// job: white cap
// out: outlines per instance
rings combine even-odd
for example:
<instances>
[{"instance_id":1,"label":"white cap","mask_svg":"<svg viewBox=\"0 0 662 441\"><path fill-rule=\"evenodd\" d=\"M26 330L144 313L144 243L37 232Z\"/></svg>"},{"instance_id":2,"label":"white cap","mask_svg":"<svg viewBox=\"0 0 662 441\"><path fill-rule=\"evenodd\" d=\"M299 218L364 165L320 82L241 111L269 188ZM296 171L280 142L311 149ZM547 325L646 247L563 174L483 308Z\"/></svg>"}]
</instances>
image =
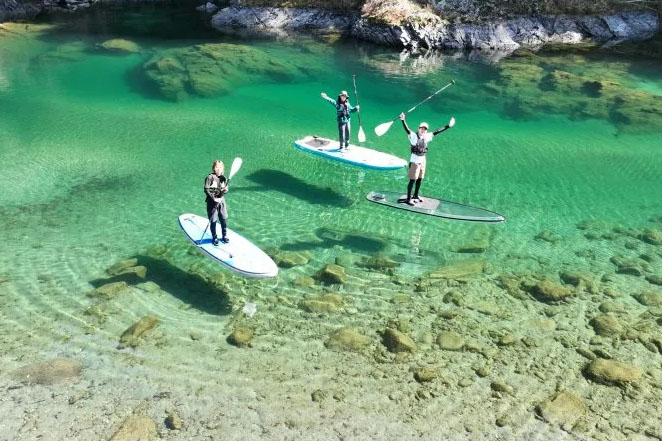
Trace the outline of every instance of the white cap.
<instances>
[{"instance_id":1,"label":"white cap","mask_svg":"<svg viewBox=\"0 0 662 441\"><path fill-rule=\"evenodd\" d=\"M423 127L427 129L429 129L429 126L427 122L421 122L418 127L420 128Z\"/></svg>"},{"instance_id":2,"label":"white cap","mask_svg":"<svg viewBox=\"0 0 662 441\"><path fill-rule=\"evenodd\" d=\"M348 95L347 91L344 91L344 90L339 94L341 95L348 96Z\"/></svg>"}]
</instances>

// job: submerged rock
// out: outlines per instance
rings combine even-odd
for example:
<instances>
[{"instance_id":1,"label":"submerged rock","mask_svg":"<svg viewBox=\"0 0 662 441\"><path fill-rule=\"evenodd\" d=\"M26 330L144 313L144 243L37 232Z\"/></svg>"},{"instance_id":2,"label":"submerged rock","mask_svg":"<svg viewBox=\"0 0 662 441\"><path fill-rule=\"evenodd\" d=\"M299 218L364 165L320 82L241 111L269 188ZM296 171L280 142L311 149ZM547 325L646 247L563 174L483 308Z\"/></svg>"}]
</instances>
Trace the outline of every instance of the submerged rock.
<instances>
[{"instance_id":1,"label":"submerged rock","mask_svg":"<svg viewBox=\"0 0 662 441\"><path fill-rule=\"evenodd\" d=\"M469 259L455 262L441 267L433 271L429 274L429 278L434 279L463 279L482 274L485 269L486 265L485 261L481 259Z\"/></svg>"},{"instance_id":2,"label":"submerged rock","mask_svg":"<svg viewBox=\"0 0 662 441\"><path fill-rule=\"evenodd\" d=\"M636 276L640 276L643 274L644 270L639 262L635 260L622 257L623 256L613 256L610 260L617 268L617 273L631 275Z\"/></svg>"},{"instance_id":3,"label":"submerged rock","mask_svg":"<svg viewBox=\"0 0 662 441\"><path fill-rule=\"evenodd\" d=\"M344 300L342 296L334 294L326 294L319 296L306 298L299 303L300 308L307 312L314 313L330 313L340 311L344 305Z\"/></svg>"},{"instance_id":4,"label":"submerged rock","mask_svg":"<svg viewBox=\"0 0 662 441\"><path fill-rule=\"evenodd\" d=\"M333 332L325 343L326 348L348 351L361 351L370 345L371 341L370 337L360 334L355 328L349 327L343 327Z\"/></svg>"},{"instance_id":5,"label":"submerged rock","mask_svg":"<svg viewBox=\"0 0 662 441\"><path fill-rule=\"evenodd\" d=\"M598 382L609 384L621 385L638 381L642 375L642 371L637 367L624 363L613 360L599 358L592 361L586 368L586 373L588 377Z\"/></svg>"},{"instance_id":6,"label":"submerged rock","mask_svg":"<svg viewBox=\"0 0 662 441\"><path fill-rule=\"evenodd\" d=\"M145 416L132 415L125 420L120 427L110 439L110 441L151 441L157 438L157 427L154 421Z\"/></svg>"},{"instance_id":7,"label":"submerged rock","mask_svg":"<svg viewBox=\"0 0 662 441\"><path fill-rule=\"evenodd\" d=\"M164 422L165 425L168 429L173 430L181 430L182 426L182 422L181 418L177 412L175 411L170 411Z\"/></svg>"},{"instance_id":8,"label":"submerged rock","mask_svg":"<svg viewBox=\"0 0 662 441\"><path fill-rule=\"evenodd\" d=\"M529 288L529 292L537 299L543 302L550 302L550 303L562 301L574 295L575 294L573 290L567 287L550 280L546 280L537 283Z\"/></svg>"},{"instance_id":9,"label":"submerged rock","mask_svg":"<svg viewBox=\"0 0 662 441\"><path fill-rule=\"evenodd\" d=\"M297 266L305 265L309 262L310 258L306 253L301 253L290 251L283 251L278 253L274 256L274 260L277 265L282 268L291 268Z\"/></svg>"},{"instance_id":10,"label":"submerged rock","mask_svg":"<svg viewBox=\"0 0 662 441\"><path fill-rule=\"evenodd\" d=\"M386 272L400 265L385 254L377 254L367 259L363 259L360 264L362 267L378 271Z\"/></svg>"},{"instance_id":11,"label":"submerged rock","mask_svg":"<svg viewBox=\"0 0 662 441\"><path fill-rule=\"evenodd\" d=\"M397 330L390 328L386 328L382 334L382 342L390 352L396 353L409 352L414 352L417 347L413 340L407 335Z\"/></svg>"},{"instance_id":12,"label":"submerged rock","mask_svg":"<svg viewBox=\"0 0 662 441\"><path fill-rule=\"evenodd\" d=\"M538 405L536 409L538 413L543 419L549 423L560 427L567 431L571 430L586 413L588 409L583 399L569 391L562 391Z\"/></svg>"},{"instance_id":13,"label":"submerged rock","mask_svg":"<svg viewBox=\"0 0 662 441\"><path fill-rule=\"evenodd\" d=\"M590 323L594 329L595 333L601 336L608 337L616 337L622 334L624 330L617 318L611 315L604 314L596 316L592 319Z\"/></svg>"},{"instance_id":14,"label":"submerged rock","mask_svg":"<svg viewBox=\"0 0 662 441\"><path fill-rule=\"evenodd\" d=\"M321 282L325 283L334 284L342 284L346 282L346 276L345 271L343 267L336 264L327 263L314 277Z\"/></svg>"},{"instance_id":15,"label":"submerged rock","mask_svg":"<svg viewBox=\"0 0 662 441\"><path fill-rule=\"evenodd\" d=\"M144 335L158 324L158 318L152 315L148 315L143 317L127 329L121 336L119 341L121 346L130 347L134 347L138 345Z\"/></svg>"},{"instance_id":16,"label":"submerged rock","mask_svg":"<svg viewBox=\"0 0 662 441\"><path fill-rule=\"evenodd\" d=\"M439 333L436 341L439 346L442 350L456 351L461 350L464 346L465 342L463 337L459 334L455 332L449 331Z\"/></svg>"},{"instance_id":17,"label":"submerged rock","mask_svg":"<svg viewBox=\"0 0 662 441\"><path fill-rule=\"evenodd\" d=\"M437 368L433 366L427 366L421 368L414 372L414 377L417 382L422 383L430 382L434 380L438 377L439 373Z\"/></svg>"},{"instance_id":18,"label":"submerged rock","mask_svg":"<svg viewBox=\"0 0 662 441\"><path fill-rule=\"evenodd\" d=\"M245 327L237 327L228 338L229 343L241 348L250 347L253 337L253 330L249 328Z\"/></svg>"},{"instance_id":19,"label":"submerged rock","mask_svg":"<svg viewBox=\"0 0 662 441\"><path fill-rule=\"evenodd\" d=\"M75 360L60 358L43 362L39 362L25 366L13 372L12 377L19 381L34 384L51 384L66 380L70 380L78 377L82 369L82 365Z\"/></svg>"},{"instance_id":20,"label":"submerged rock","mask_svg":"<svg viewBox=\"0 0 662 441\"><path fill-rule=\"evenodd\" d=\"M95 289L87 294L90 297L97 297L106 299L110 299L125 291L129 289L129 287L125 281L121 281L119 282L114 282L105 284Z\"/></svg>"},{"instance_id":21,"label":"submerged rock","mask_svg":"<svg viewBox=\"0 0 662 441\"><path fill-rule=\"evenodd\" d=\"M647 243L654 245L662 245L662 230L658 230L648 229L643 232L640 239Z\"/></svg>"},{"instance_id":22,"label":"submerged rock","mask_svg":"<svg viewBox=\"0 0 662 441\"><path fill-rule=\"evenodd\" d=\"M308 288L314 285L315 281L312 277L305 275L299 275L293 280L292 284L295 286L299 287Z\"/></svg>"},{"instance_id":23,"label":"submerged rock","mask_svg":"<svg viewBox=\"0 0 662 441\"><path fill-rule=\"evenodd\" d=\"M136 43L129 40L123 39L111 39L99 44L98 47L111 52L130 54L131 53L137 53L141 50L140 46Z\"/></svg>"},{"instance_id":24,"label":"submerged rock","mask_svg":"<svg viewBox=\"0 0 662 441\"><path fill-rule=\"evenodd\" d=\"M147 81L153 85L164 98L179 101L186 98L190 92L201 97L208 97L224 95L231 92L236 87L256 81L262 82L269 81L286 82L305 77L315 69L315 64L307 64L306 55L286 59L252 46L226 43L207 43L189 47L172 49L159 52L143 65L143 71Z\"/></svg>"},{"instance_id":25,"label":"submerged rock","mask_svg":"<svg viewBox=\"0 0 662 441\"><path fill-rule=\"evenodd\" d=\"M662 306L662 291L648 291L640 293L633 295L633 296L637 301L643 305L648 306Z\"/></svg>"},{"instance_id":26,"label":"submerged rock","mask_svg":"<svg viewBox=\"0 0 662 441\"><path fill-rule=\"evenodd\" d=\"M645 277L646 281L647 281L651 284L656 285L662 285L662 276L654 275L649 275Z\"/></svg>"},{"instance_id":27,"label":"submerged rock","mask_svg":"<svg viewBox=\"0 0 662 441\"><path fill-rule=\"evenodd\" d=\"M114 264L107 269L106 272L109 276L114 276L118 274L122 271L128 268L133 267L138 265L138 258L130 258L123 260L119 261Z\"/></svg>"}]
</instances>

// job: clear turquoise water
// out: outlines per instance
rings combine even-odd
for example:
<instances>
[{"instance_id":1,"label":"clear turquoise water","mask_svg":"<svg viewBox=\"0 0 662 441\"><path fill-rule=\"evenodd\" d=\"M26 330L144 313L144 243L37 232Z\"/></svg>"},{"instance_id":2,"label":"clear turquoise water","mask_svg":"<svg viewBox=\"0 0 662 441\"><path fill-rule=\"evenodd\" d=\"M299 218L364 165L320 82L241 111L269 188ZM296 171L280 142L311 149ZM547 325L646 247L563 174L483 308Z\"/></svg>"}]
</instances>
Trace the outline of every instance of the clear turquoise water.
<instances>
[{"instance_id":1,"label":"clear turquoise water","mask_svg":"<svg viewBox=\"0 0 662 441\"><path fill-rule=\"evenodd\" d=\"M604 240L590 241L575 226L582 220L599 220L607 225L639 228L655 225L648 219L662 213L662 156L659 132L623 133L608 121L596 119L577 121L553 112L538 120L512 120L479 96L462 93L494 77L497 67L448 56L425 73L413 74L401 66L397 52L341 41L330 45L303 38L292 41L247 40L186 28L146 38L146 31L126 24L100 29L92 19L73 17L56 29L37 35L0 36L0 267L10 282L2 284L3 318L24 328L35 327L44 348L66 335L82 347L95 344L82 333L81 308L87 305L84 295L110 264L160 245L168 247L169 267L150 266L164 284L169 275L186 285L185 272L194 269L211 274L218 269L195 252L178 229L177 216L184 212L204 213L203 180L213 159L245 159L228 196L231 227L262 247L312 252L313 259L306 267L281 271L278 280L255 286L281 287L300 274L312 274L338 254L349 251L368 256L382 251L401 264L396 274L414 278L437 266L466 257L453 251L479 233L491 236L485 255L495 273L524 272L553 273L570 268L601 274L614 269L608 258L623 251L622 244ZM506 223L489 226L446 221L387 209L365 201L368 191L405 189L405 172L382 173L351 168L296 151L291 142L308 134L335 136L334 111L318 97L319 93L351 89L351 74L357 74L366 146L406 157L408 148L404 133L396 123L387 135L377 138L371 129L417 102L436 86L457 79L452 101L442 95L410 116L410 126L424 119L436 128L455 116L457 125L432 143L423 194L490 208L507 216ZM302 47L313 47L306 59L320 70L314 77L285 83L256 79L236 86L229 95L172 102L159 98L139 80L141 63L158 51L217 41L251 45L282 59L299 57ZM623 59L632 74L622 80L641 90L659 91L661 61ZM189 293L179 285L174 296L210 317L200 318L199 327L210 326L216 314L226 312L202 285L203 292ZM122 56L96 51L95 44L113 37L131 38L143 47L143 53ZM191 321L174 304L144 302L136 305L132 315L155 311L177 325ZM47 58L59 44L77 41L85 47L75 61L60 61ZM533 239L543 230L562 237L560 246ZM59 331L47 336L37 330L55 319ZM591 249L597 258L588 262L580 251ZM600 63L609 68L610 61L586 59L586 63ZM545 63L545 54L532 58L532 63ZM103 335L113 336L120 324ZM574 60L568 55L568 70ZM354 120L353 137L359 124Z\"/></svg>"}]
</instances>

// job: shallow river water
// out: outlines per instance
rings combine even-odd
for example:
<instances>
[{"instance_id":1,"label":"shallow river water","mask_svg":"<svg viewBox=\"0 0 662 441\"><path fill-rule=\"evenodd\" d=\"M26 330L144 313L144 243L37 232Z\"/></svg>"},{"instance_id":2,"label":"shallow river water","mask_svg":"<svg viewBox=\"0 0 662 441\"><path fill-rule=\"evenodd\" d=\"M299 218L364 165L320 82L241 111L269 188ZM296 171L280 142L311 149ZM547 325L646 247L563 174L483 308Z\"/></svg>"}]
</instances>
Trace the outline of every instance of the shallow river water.
<instances>
[{"instance_id":1,"label":"shallow river water","mask_svg":"<svg viewBox=\"0 0 662 441\"><path fill-rule=\"evenodd\" d=\"M117 429L131 415L148 415L162 438L182 439L661 439L660 408L662 391L662 142L662 61L585 51L522 53L496 62L488 57L434 53L416 57L331 36L298 36L273 39L221 35L205 27L202 18L185 9L176 23L165 10L150 6L50 18L39 24L0 26L0 385L7 391L1 399L0 439L123 439ZM352 75L356 75L366 146L407 158L408 141L398 122L381 138L372 130L455 78L456 84L407 117L412 127L424 120L438 128L455 116L456 126L432 141L422 194L485 207L506 215L506 222L495 225L455 222L385 208L364 199L369 190L405 190L406 171L382 172L354 168L299 152L291 143L308 134L335 137L335 112L318 94L348 90L353 103ZM216 157L228 164L238 155L245 161L227 196L231 226L282 263L277 279L251 282L232 275L199 255L179 230L176 216L187 211L204 215L203 180ZM71 378L47 378L34 384L20 375L25 366L56 358L78 362L83 369ZM612 381L590 373L593 359L617 360L641 375ZM117 347L122 332L146 314L158 317L158 324L128 348ZM345 282L327 284L316 274L329 262L344 267ZM238 327L253 330L252 348L237 348L225 340ZM113 275L112 264L133 258L140 274ZM106 298L93 289L117 280L128 284ZM413 339L405 349L389 342L389 328ZM182 416L183 428L171 431L163 424L170 411ZM352 343L333 344L341 326L352 328ZM562 402L571 409L560 417L543 404ZM258 304L253 318L241 313L245 301ZM125 39L118 51L103 47L110 39ZM431 381L422 380L421 368L433 373ZM354 116L352 137L354 143L359 121ZM559 392L573 393L570 406Z\"/></svg>"}]
</instances>

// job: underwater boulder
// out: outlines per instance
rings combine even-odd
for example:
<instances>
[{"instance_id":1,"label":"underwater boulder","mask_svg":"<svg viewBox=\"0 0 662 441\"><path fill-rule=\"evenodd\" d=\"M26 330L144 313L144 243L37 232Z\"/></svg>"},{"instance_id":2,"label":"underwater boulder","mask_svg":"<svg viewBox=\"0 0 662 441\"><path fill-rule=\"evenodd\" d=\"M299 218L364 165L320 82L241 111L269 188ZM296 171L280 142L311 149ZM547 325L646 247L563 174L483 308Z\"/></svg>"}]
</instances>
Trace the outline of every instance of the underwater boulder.
<instances>
[{"instance_id":1,"label":"underwater boulder","mask_svg":"<svg viewBox=\"0 0 662 441\"><path fill-rule=\"evenodd\" d=\"M390 328L386 328L382 334L382 341L384 345L389 351L394 353L413 352L417 349L417 347L412 338L400 331Z\"/></svg>"},{"instance_id":2,"label":"underwater boulder","mask_svg":"<svg viewBox=\"0 0 662 441\"><path fill-rule=\"evenodd\" d=\"M595 381L606 384L612 385L623 385L630 383L637 382L643 375L642 370L635 366L620 362L615 360L598 358L589 363L585 370L587 376Z\"/></svg>"},{"instance_id":3,"label":"underwater boulder","mask_svg":"<svg viewBox=\"0 0 662 441\"><path fill-rule=\"evenodd\" d=\"M150 441L156 439L158 435L156 423L147 416L137 415L131 415L123 421L123 423L110 439L109 441Z\"/></svg>"},{"instance_id":4,"label":"underwater boulder","mask_svg":"<svg viewBox=\"0 0 662 441\"><path fill-rule=\"evenodd\" d=\"M314 277L321 282L331 284L342 284L346 282L346 274L344 269L342 266L335 264L327 263Z\"/></svg>"},{"instance_id":5,"label":"underwater boulder","mask_svg":"<svg viewBox=\"0 0 662 441\"><path fill-rule=\"evenodd\" d=\"M333 332L329 337L325 343L326 348L347 351L359 352L370 345L371 341L370 337L360 334L355 328L349 327L343 327Z\"/></svg>"},{"instance_id":6,"label":"underwater boulder","mask_svg":"<svg viewBox=\"0 0 662 441\"><path fill-rule=\"evenodd\" d=\"M119 342L121 347L135 347L142 341L142 337L149 331L153 329L158 323L158 318L152 315L148 315L143 317L132 325L121 334Z\"/></svg>"},{"instance_id":7,"label":"underwater boulder","mask_svg":"<svg viewBox=\"0 0 662 441\"><path fill-rule=\"evenodd\" d=\"M247 327L237 327L230 335L227 340L230 344L241 348L250 347L252 343L253 335L254 335L253 330Z\"/></svg>"},{"instance_id":8,"label":"underwater boulder","mask_svg":"<svg viewBox=\"0 0 662 441\"><path fill-rule=\"evenodd\" d=\"M344 302L343 297L335 294L326 294L319 296L306 298L299 303L300 308L307 312L314 313L327 313L338 312L343 308Z\"/></svg>"},{"instance_id":9,"label":"underwater boulder","mask_svg":"<svg viewBox=\"0 0 662 441\"><path fill-rule=\"evenodd\" d=\"M139 53L141 50L140 46L136 43L132 41L124 39L111 39L99 44L98 47L107 51L117 53L126 54Z\"/></svg>"},{"instance_id":10,"label":"underwater boulder","mask_svg":"<svg viewBox=\"0 0 662 441\"><path fill-rule=\"evenodd\" d=\"M553 425L558 426L567 431L571 430L586 413L588 409L583 399L569 391L560 391L537 406L536 410L542 419Z\"/></svg>"},{"instance_id":11,"label":"underwater boulder","mask_svg":"<svg viewBox=\"0 0 662 441\"><path fill-rule=\"evenodd\" d=\"M67 380L71 380L78 377L82 369L81 364L74 360L63 358L58 358L47 361L34 363L20 368L12 373L12 377L19 381L31 384L51 384Z\"/></svg>"},{"instance_id":12,"label":"underwater boulder","mask_svg":"<svg viewBox=\"0 0 662 441\"><path fill-rule=\"evenodd\" d=\"M125 291L129 290L129 287L127 283L123 281L113 282L102 285L87 294L88 297L97 297L105 299L110 299Z\"/></svg>"}]
</instances>

